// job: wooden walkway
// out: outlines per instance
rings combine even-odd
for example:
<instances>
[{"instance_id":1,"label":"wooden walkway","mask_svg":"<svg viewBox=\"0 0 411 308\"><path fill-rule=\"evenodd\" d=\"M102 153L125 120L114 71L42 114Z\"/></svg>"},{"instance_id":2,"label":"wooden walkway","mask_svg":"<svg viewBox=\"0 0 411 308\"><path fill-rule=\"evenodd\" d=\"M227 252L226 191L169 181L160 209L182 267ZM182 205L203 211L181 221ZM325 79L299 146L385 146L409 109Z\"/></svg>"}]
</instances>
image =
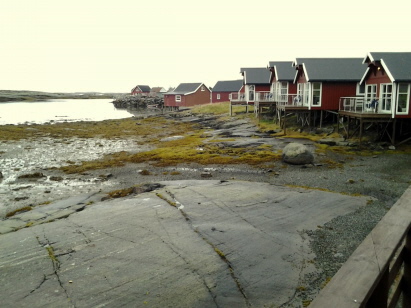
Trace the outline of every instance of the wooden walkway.
<instances>
[{"instance_id":1,"label":"wooden walkway","mask_svg":"<svg viewBox=\"0 0 411 308\"><path fill-rule=\"evenodd\" d=\"M411 186L388 212L359 246L326 286L308 307L313 308L327 308L331 307L346 308L362 307L369 308L393 308L398 307L407 308L411 307Z\"/></svg>"},{"instance_id":2,"label":"wooden walkway","mask_svg":"<svg viewBox=\"0 0 411 308\"><path fill-rule=\"evenodd\" d=\"M386 125L382 130L382 132L387 134L392 144L396 143L395 142L395 125L396 119L392 118L391 114L371 113L361 113L346 111L339 111L338 114L339 117L338 122L338 126L337 130L339 131L340 123L345 131L346 138L349 139L355 135L358 131L359 137L359 143L361 144L364 129L364 125L368 123L370 124L381 123ZM393 123L393 126L391 134L388 132L387 128L390 123ZM340 121L341 119L346 120L346 124Z\"/></svg>"}]
</instances>

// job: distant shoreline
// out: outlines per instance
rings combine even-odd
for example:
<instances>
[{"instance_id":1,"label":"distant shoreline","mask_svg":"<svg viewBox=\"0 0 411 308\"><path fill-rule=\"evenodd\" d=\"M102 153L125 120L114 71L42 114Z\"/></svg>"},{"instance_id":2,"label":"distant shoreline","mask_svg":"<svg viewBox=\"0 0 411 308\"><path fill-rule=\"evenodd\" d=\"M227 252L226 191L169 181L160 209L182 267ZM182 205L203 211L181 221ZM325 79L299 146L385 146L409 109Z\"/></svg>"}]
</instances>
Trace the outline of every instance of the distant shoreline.
<instances>
[{"instance_id":1,"label":"distant shoreline","mask_svg":"<svg viewBox=\"0 0 411 308\"><path fill-rule=\"evenodd\" d=\"M0 90L0 103L23 101L26 102L33 102L46 100L57 99L115 99L121 96L126 95L126 93L111 93L89 92L79 92L69 93L51 92L29 91L24 90L20 91L16 90Z\"/></svg>"}]
</instances>

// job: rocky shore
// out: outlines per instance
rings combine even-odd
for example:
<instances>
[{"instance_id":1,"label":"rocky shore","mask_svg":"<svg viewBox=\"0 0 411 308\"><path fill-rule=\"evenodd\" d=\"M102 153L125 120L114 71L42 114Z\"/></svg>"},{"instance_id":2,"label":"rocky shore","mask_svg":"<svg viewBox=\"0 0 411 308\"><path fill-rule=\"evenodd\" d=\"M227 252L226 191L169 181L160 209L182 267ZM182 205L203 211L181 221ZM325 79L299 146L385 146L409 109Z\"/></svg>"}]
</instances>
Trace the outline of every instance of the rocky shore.
<instances>
[{"instance_id":1,"label":"rocky shore","mask_svg":"<svg viewBox=\"0 0 411 308\"><path fill-rule=\"evenodd\" d=\"M149 107L162 108L164 104L164 102L163 98L157 97L143 97L135 95L135 96L130 95L126 95L116 99L112 102L115 107L117 108L140 109L148 108Z\"/></svg>"},{"instance_id":2,"label":"rocky shore","mask_svg":"<svg viewBox=\"0 0 411 308\"><path fill-rule=\"evenodd\" d=\"M265 147L279 154L290 143L302 143L313 155L307 164L289 164L280 160L258 168L245 164L204 164L180 162L172 166L156 166L146 162L87 171L80 174L66 174L57 168L65 164L97 159L107 154L123 151L138 152L150 149L141 138L126 137L113 139L64 137L58 139L48 136L0 142L0 155L1 167L0 190L1 212L0 231L5 237L10 231L31 228L44 223L65 218L107 198L110 192L117 191L120 195L125 189L148 183L189 180L194 182L201 180L227 182L243 181L285 187L302 191L316 191L366 199L366 206L360 206L325 222L312 229L300 229L300 235L308 244L314 256L310 264L316 266L309 271L302 270L294 290L287 300L282 299L281 307L299 307L308 305L310 301L333 275L362 240L402 194L410 184L410 155L406 146L394 150L387 145L370 143L368 150L360 150L351 144L342 148L335 144L324 148L318 140L289 138L270 131L264 131L248 118L225 118L222 122L219 116L195 114L188 111L165 115L168 120L195 124L208 138L204 139L204 147L211 144L220 148L245 151ZM159 138L180 138L181 136L163 136ZM142 128L136 117L136 127ZM17 211L28 207L30 211ZM313 204L301 204L302 208ZM6 216L14 211L13 215Z\"/></svg>"}]
</instances>

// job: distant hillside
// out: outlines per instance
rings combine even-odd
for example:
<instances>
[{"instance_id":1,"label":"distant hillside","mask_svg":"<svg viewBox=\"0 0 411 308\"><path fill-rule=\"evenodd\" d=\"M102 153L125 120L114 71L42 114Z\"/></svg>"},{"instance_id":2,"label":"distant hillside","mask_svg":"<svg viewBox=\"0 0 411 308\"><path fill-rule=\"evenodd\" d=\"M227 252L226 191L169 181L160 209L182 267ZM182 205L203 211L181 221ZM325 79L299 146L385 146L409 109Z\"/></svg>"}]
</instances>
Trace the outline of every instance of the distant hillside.
<instances>
[{"instance_id":1,"label":"distant hillside","mask_svg":"<svg viewBox=\"0 0 411 308\"><path fill-rule=\"evenodd\" d=\"M36 101L54 99L98 99L104 98L111 99L115 99L120 96L124 95L124 93L110 93L88 92L62 93L55 93L35 91L29 91L21 90L23 91L9 90L0 90L0 102L25 101L29 102L32 101Z\"/></svg>"}]
</instances>

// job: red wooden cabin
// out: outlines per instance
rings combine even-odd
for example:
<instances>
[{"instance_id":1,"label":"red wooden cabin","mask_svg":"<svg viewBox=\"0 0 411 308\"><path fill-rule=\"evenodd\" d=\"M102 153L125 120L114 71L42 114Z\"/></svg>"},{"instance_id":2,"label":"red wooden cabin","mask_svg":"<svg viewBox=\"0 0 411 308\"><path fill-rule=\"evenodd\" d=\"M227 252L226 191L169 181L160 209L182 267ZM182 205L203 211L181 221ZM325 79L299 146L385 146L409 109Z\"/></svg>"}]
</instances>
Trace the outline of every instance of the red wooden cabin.
<instances>
[{"instance_id":1,"label":"red wooden cabin","mask_svg":"<svg viewBox=\"0 0 411 308\"><path fill-rule=\"evenodd\" d=\"M197 105L210 103L211 92L209 88L202 83L182 83L171 92L164 93L164 107L187 107Z\"/></svg>"},{"instance_id":2,"label":"red wooden cabin","mask_svg":"<svg viewBox=\"0 0 411 308\"><path fill-rule=\"evenodd\" d=\"M263 99L267 99L269 95L270 91L270 72L265 68L241 68L240 71L243 77L243 85L237 95L233 92L231 102L234 103L239 102L241 103L253 105L255 101L259 101Z\"/></svg>"},{"instance_id":3,"label":"red wooden cabin","mask_svg":"<svg viewBox=\"0 0 411 308\"><path fill-rule=\"evenodd\" d=\"M230 101L232 97L232 93L238 93L242 87L243 83L243 80L238 80L218 81L215 85L212 90L212 95L211 102L213 103L222 102L226 102Z\"/></svg>"},{"instance_id":4,"label":"red wooden cabin","mask_svg":"<svg viewBox=\"0 0 411 308\"><path fill-rule=\"evenodd\" d=\"M410 68L411 64L411 52L369 52L363 61L368 67L361 81L365 86L365 95L363 112L371 112L379 114L389 114L393 118L411 118L410 103L411 72Z\"/></svg>"},{"instance_id":5,"label":"red wooden cabin","mask_svg":"<svg viewBox=\"0 0 411 308\"><path fill-rule=\"evenodd\" d=\"M297 86L294 82L296 71L292 61L270 61L268 68L270 72L270 83L271 85L270 92L272 95L272 101L277 104L287 104L290 102L292 102L297 93Z\"/></svg>"},{"instance_id":6,"label":"red wooden cabin","mask_svg":"<svg viewBox=\"0 0 411 308\"><path fill-rule=\"evenodd\" d=\"M340 97L362 95L364 94L360 86L360 82L366 68L362 63L363 58L297 58L294 65L297 70L294 81L297 86L297 96L294 101L293 104L305 107L309 110L339 111L339 105Z\"/></svg>"},{"instance_id":7,"label":"red wooden cabin","mask_svg":"<svg viewBox=\"0 0 411 308\"><path fill-rule=\"evenodd\" d=\"M147 85L138 85L131 90L131 95L137 95L148 96L150 94L151 90L149 86Z\"/></svg>"}]
</instances>

